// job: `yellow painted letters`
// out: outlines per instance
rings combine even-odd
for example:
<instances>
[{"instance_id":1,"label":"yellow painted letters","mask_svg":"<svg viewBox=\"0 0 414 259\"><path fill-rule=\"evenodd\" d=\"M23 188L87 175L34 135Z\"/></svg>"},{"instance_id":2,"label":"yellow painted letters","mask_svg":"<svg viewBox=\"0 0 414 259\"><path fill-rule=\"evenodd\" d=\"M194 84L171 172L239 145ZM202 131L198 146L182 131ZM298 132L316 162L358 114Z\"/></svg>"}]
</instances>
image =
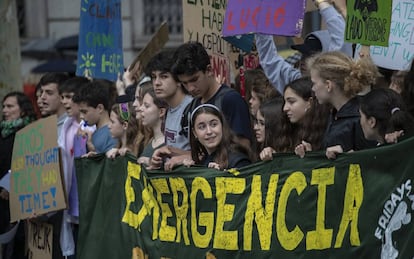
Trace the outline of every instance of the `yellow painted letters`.
<instances>
[{"instance_id":1,"label":"yellow painted letters","mask_svg":"<svg viewBox=\"0 0 414 259\"><path fill-rule=\"evenodd\" d=\"M197 215L196 210L197 212L197 194L199 191L203 193L205 199L212 199L212 192L211 187L208 182L205 178L197 177L193 180L190 197L191 205L191 232L194 244L198 247L203 248L207 248L212 238L214 223L214 212L201 212ZM198 226L203 226L205 229L205 234L200 234L198 231ZM196 221L198 217L198 222Z\"/></svg>"},{"instance_id":2,"label":"yellow painted letters","mask_svg":"<svg viewBox=\"0 0 414 259\"><path fill-rule=\"evenodd\" d=\"M188 232L188 227L187 216L189 207L188 200L188 191L186 187L185 182L183 178L169 178L171 188L173 195L173 203L176 216L177 224L176 222L177 233L176 242L181 242L181 229L182 227L183 238L186 245L190 245L189 237ZM179 197L178 192L182 193L182 201L180 206L178 198Z\"/></svg>"},{"instance_id":3,"label":"yellow painted letters","mask_svg":"<svg viewBox=\"0 0 414 259\"><path fill-rule=\"evenodd\" d=\"M265 203L265 208L263 208L262 202L261 179L261 175L254 175L252 180L251 189L251 194L249 197L246 208L244 227L244 250L249 251L252 249L252 239L253 219L256 223L260 242L262 250L268 250L270 249L274 210L276 195L276 191L279 175L277 174L272 174L268 185Z\"/></svg>"},{"instance_id":4,"label":"yellow painted letters","mask_svg":"<svg viewBox=\"0 0 414 259\"><path fill-rule=\"evenodd\" d=\"M317 203L316 226L316 230L307 232L306 241L306 250L320 250L325 249L331 247L333 231L332 229L325 229L325 218L326 196L326 186L334 184L335 167L325 168L316 169L312 170L311 185L318 185L318 198Z\"/></svg>"},{"instance_id":5,"label":"yellow painted letters","mask_svg":"<svg viewBox=\"0 0 414 259\"><path fill-rule=\"evenodd\" d=\"M176 236L176 228L172 226L169 226L168 223L167 218L172 217L173 215L168 203L162 201L162 194L170 194L169 188L168 186L167 179L163 178L157 178L159 179L155 179L151 180L151 184L152 184L157 193L157 200L160 206L162 214L161 215L161 223L159 233L160 240L165 241L174 241Z\"/></svg>"},{"instance_id":6,"label":"yellow painted letters","mask_svg":"<svg viewBox=\"0 0 414 259\"><path fill-rule=\"evenodd\" d=\"M245 191L246 179L242 178L232 178L218 177L214 180L216 180L217 213L217 219L215 229L215 233L213 245L214 248L230 250L238 250L238 231L227 231L223 230L225 222L229 222L233 219L234 213L235 205L231 204L226 204L226 197L227 193L236 194L241 194Z\"/></svg>"},{"instance_id":7,"label":"yellow painted letters","mask_svg":"<svg viewBox=\"0 0 414 259\"><path fill-rule=\"evenodd\" d=\"M358 221L359 209L362 203L364 190L360 167L358 164L351 164L349 169L349 173L346 186L345 196L344 200L343 213L340 225L335 244L335 248L341 248L345 233L348 227L349 223L351 223L350 234L350 244L354 246L359 246L360 244L359 234L358 227Z\"/></svg>"},{"instance_id":8,"label":"yellow painted letters","mask_svg":"<svg viewBox=\"0 0 414 259\"><path fill-rule=\"evenodd\" d=\"M303 173L299 172L294 172L287 178L285 183L281 190L278 206L277 213L276 224L276 228L277 236L282 247L287 250L294 250L299 244L303 238L304 234L298 226L295 226L294 230L289 231L286 225L286 211L287 203L289 196L293 189L296 189L297 193L300 195L307 185L305 177Z\"/></svg>"}]
</instances>

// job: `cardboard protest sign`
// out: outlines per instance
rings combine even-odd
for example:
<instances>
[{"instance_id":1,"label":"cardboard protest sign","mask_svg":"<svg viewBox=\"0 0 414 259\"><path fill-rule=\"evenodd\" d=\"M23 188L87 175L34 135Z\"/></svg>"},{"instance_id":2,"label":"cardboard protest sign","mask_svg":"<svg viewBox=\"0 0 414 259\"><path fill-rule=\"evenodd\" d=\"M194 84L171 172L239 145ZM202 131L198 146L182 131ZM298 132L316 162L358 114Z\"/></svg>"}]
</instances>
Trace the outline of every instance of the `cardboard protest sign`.
<instances>
[{"instance_id":1,"label":"cardboard protest sign","mask_svg":"<svg viewBox=\"0 0 414 259\"><path fill-rule=\"evenodd\" d=\"M393 0L392 7L392 12L391 25L389 37L389 43L388 47L374 46L370 46L370 54L374 62L378 66L395 70L408 70L414 57L414 2L411 0ZM357 54L362 46L357 46L356 52Z\"/></svg>"},{"instance_id":2,"label":"cardboard protest sign","mask_svg":"<svg viewBox=\"0 0 414 259\"><path fill-rule=\"evenodd\" d=\"M291 36L295 36L301 33L303 23L303 19L306 6L306 2L303 0L292 0L288 3L284 1L266 0L239 0L237 1L229 1L228 0L223 29L223 36L237 35L255 32L278 35Z\"/></svg>"},{"instance_id":3,"label":"cardboard protest sign","mask_svg":"<svg viewBox=\"0 0 414 259\"><path fill-rule=\"evenodd\" d=\"M365 45L388 46L388 42L391 22L391 10L392 0L372 0L368 1L362 0L347 0L347 12L346 23L345 40L349 42L358 43Z\"/></svg>"},{"instance_id":4,"label":"cardboard protest sign","mask_svg":"<svg viewBox=\"0 0 414 259\"><path fill-rule=\"evenodd\" d=\"M94 78L100 78L115 81L119 72L123 72L124 67L123 64L122 31L121 0L87 0L81 1L80 22L79 45L77 63L76 75L81 76L87 75Z\"/></svg>"},{"instance_id":5,"label":"cardboard protest sign","mask_svg":"<svg viewBox=\"0 0 414 259\"><path fill-rule=\"evenodd\" d=\"M225 41L221 36L224 22L224 15L226 7L226 1L214 1L211 3L207 1L187 0L183 0L183 34L184 42L191 41L197 41L201 43L209 54L211 59L211 65L216 76L219 75L226 78L227 83L229 82L231 65L228 55L231 50L230 44Z\"/></svg>"},{"instance_id":6,"label":"cardboard protest sign","mask_svg":"<svg viewBox=\"0 0 414 259\"><path fill-rule=\"evenodd\" d=\"M17 132L15 137L12 158L10 194L10 212L11 222L21 219L25 219L33 215L34 213L38 215L66 208L66 203L61 174L60 165L60 154L57 142L57 120L56 116L51 116L34 122Z\"/></svg>"},{"instance_id":7,"label":"cardboard protest sign","mask_svg":"<svg viewBox=\"0 0 414 259\"><path fill-rule=\"evenodd\" d=\"M31 221L28 221L28 258L35 259L52 259L53 243L53 226L49 224Z\"/></svg>"},{"instance_id":8,"label":"cardboard protest sign","mask_svg":"<svg viewBox=\"0 0 414 259\"><path fill-rule=\"evenodd\" d=\"M132 68L137 64L135 63L140 62L140 67L145 68L150 59L160 50L162 49L164 45L168 42L169 38L169 34L168 25L165 21L160 26L157 31L152 37L150 41L147 44L138 54L130 66L130 68Z\"/></svg>"}]
</instances>

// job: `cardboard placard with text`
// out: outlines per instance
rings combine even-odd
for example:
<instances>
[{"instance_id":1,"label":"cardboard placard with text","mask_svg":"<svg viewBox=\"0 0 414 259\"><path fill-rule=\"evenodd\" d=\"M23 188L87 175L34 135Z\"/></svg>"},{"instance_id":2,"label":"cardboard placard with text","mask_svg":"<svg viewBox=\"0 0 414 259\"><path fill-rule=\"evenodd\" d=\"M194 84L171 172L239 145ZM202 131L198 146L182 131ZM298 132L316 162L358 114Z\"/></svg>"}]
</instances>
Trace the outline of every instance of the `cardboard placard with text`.
<instances>
[{"instance_id":1,"label":"cardboard placard with text","mask_svg":"<svg viewBox=\"0 0 414 259\"><path fill-rule=\"evenodd\" d=\"M224 21L224 15L226 8L226 1L211 1L183 0L183 34L184 42L193 41L199 42L203 45L210 56L211 64L214 72L216 76L220 75L226 78L226 83L229 84L231 66L229 56L229 52L232 51L229 43L222 38L222 32Z\"/></svg>"},{"instance_id":2,"label":"cardboard placard with text","mask_svg":"<svg viewBox=\"0 0 414 259\"><path fill-rule=\"evenodd\" d=\"M80 16L79 46L78 53L76 75L81 76L88 76L94 78L107 79L112 81L116 81L118 73L122 73L124 68L123 61L122 34L121 0L87 0L81 1Z\"/></svg>"},{"instance_id":3,"label":"cardboard placard with text","mask_svg":"<svg viewBox=\"0 0 414 259\"><path fill-rule=\"evenodd\" d=\"M132 63L131 62L130 69L132 69L139 61L140 63L141 68L145 68L149 61L158 51L162 49L169 39L169 35L168 24L165 22L163 22L158 29L154 34L151 39L146 45L138 54L137 56Z\"/></svg>"},{"instance_id":4,"label":"cardboard placard with text","mask_svg":"<svg viewBox=\"0 0 414 259\"><path fill-rule=\"evenodd\" d=\"M370 1L358 0L347 0L347 15L346 20L345 41L365 45L388 46L389 34L390 34L391 12L392 0L374 0Z\"/></svg>"},{"instance_id":5,"label":"cardboard placard with text","mask_svg":"<svg viewBox=\"0 0 414 259\"><path fill-rule=\"evenodd\" d=\"M42 119L38 120L30 124L16 133L13 149L11 172L10 197L10 212L11 222L31 217L34 213L38 215L66 208L66 203L65 194L62 182L60 162L60 151L57 144L57 117L55 115Z\"/></svg>"},{"instance_id":6,"label":"cardboard placard with text","mask_svg":"<svg viewBox=\"0 0 414 259\"><path fill-rule=\"evenodd\" d=\"M239 0L237 1L228 1L223 29L223 35L226 36L238 35L250 33L261 33L277 35L291 36L295 36L301 33L306 5L306 0L293 0L288 3L283 1L255 0Z\"/></svg>"},{"instance_id":7,"label":"cardboard placard with text","mask_svg":"<svg viewBox=\"0 0 414 259\"><path fill-rule=\"evenodd\" d=\"M392 5L392 9L391 26L389 36L389 42L388 47L376 46L370 46L370 55L376 65L382 67L395 70L408 70L414 58L414 1L410 0L393 0ZM359 53L361 46L357 45L355 53Z\"/></svg>"},{"instance_id":8,"label":"cardboard placard with text","mask_svg":"<svg viewBox=\"0 0 414 259\"><path fill-rule=\"evenodd\" d=\"M53 227L51 224L43 223L32 221L28 221L28 238L27 236L28 244L28 258L35 259L52 259L53 245Z\"/></svg>"}]
</instances>

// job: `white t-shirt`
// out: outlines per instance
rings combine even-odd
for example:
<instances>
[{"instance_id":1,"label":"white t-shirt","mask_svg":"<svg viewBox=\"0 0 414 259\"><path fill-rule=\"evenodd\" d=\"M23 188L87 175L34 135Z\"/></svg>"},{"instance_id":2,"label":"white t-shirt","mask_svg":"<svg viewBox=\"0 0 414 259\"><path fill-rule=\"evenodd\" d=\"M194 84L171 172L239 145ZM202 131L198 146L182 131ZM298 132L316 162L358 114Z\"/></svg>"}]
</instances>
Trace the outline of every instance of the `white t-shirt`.
<instances>
[{"instance_id":1,"label":"white t-shirt","mask_svg":"<svg viewBox=\"0 0 414 259\"><path fill-rule=\"evenodd\" d=\"M190 150L190 146L188 136L179 133L182 131L181 122L182 115L187 105L191 102L193 98L187 94L182 102L176 107L168 109L165 124L165 128L164 133L166 141L166 145L168 145L184 150Z\"/></svg>"}]
</instances>

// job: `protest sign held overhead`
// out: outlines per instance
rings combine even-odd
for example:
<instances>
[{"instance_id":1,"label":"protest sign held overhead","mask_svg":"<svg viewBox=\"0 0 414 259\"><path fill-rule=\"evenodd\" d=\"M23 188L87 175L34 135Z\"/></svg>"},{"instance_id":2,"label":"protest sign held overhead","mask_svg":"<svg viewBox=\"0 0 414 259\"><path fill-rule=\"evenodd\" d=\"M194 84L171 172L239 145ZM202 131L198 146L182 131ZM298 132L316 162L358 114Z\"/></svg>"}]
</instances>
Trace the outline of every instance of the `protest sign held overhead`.
<instances>
[{"instance_id":1,"label":"protest sign held overhead","mask_svg":"<svg viewBox=\"0 0 414 259\"><path fill-rule=\"evenodd\" d=\"M229 54L231 50L230 44L225 41L222 37L222 33L224 20L224 15L226 7L226 1L211 1L189 0L183 0L183 34L184 42L191 41L195 41L199 42L203 45L210 56L211 64L215 75L225 77L227 82L229 82L230 76L231 62L229 58Z\"/></svg>"},{"instance_id":2,"label":"protest sign held overhead","mask_svg":"<svg viewBox=\"0 0 414 259\"><path fill-rule=\"evenodd\" d=\"M61 175L60 158L60 151L57 144L57 116L51 116L34 122L17 132L14 143L12 158L10 193L10 212L11 222L31 217L35 214L40 215L51 211L55 211L66 208L66 202L64 194Z\"/></svg>"},{"instance_id":3,"label":"protest sign held overhead","mask_svg":"<svg viewBox=\"0 0 414 259\"><path fill-rule=\"evenodd\" d=\"M393 145L343 154L333 161L327 159L324 152L309 153L302 159L293 154L276 154L271 161L261 162L242 168L223 171L202 167L179 167L169 173L161 171L149 171L136 164L136 158L132 156L121 157L111 160L102 155L93 159L76 159L76 170L79 180L79 193L82 198L80 220L78 258L130 258L134 255L140 258L207 258L244 258L397 258L412 258L414 251L412 244L414 239L413 226L414 206L413 179L414 161L408 151L414 147L414 137Z\"/></svg>"},{"instance_id":4,"label":"protest sign held overhead","mask_svg":"<svg viewBox=\"0 0 414 259\"><path fill-rule=\"evenodd\" d=\"M414 1L408 0L393 0L392 5L392 13L388 47L374 46L370 46L370 54L374 62L378 66L395 70L408 70L414 57ZM358 45L355 52L358 53L361 46Z\"/></svg>"},{"instance_id":5,"label":"protest sign held overhead","mask_svg":"<svg viewBox=\"0 0 414 259\"><path fill-rule=\"evenodd\" d=\"M157 52L161 50L168 41L169 39L169 35L168 24L165 22L163 22L147 44L146 45L138 54L137 56L131 64L130 69L136 66L139 61L141 68L145 68L149 61Z\"/></svg>"},{"instance_id":6,"label":"protest sign held overhead","mask_svg":"<svg viewBox=\"0 0 414 259\"><path fill-rule=\"evenodd\" d=\"M303 0L293 0L288 2L277 0L233 0L228 1L225 16L223 31L223 36L237 35L251 33L261 33L288 36L296 36L300 34L303 26L303 19L306 6L306 2Z\"/></svg>"},{"instance_id":7,"label":"protest sign held overhead","mask_svg":"<svg viewBox=\"0 0 414 259\"><path fill-rule=\"evenodd\" d=\"M106 79L116 81L118 73L122 73L124 68L123 62L122 33L121 0L81 0L80 20L79 45L77 63L76 75L81 76L88 76L94 78Z\"/></svg>"},{"instance_id":8,"label":"protest sign held overhead","mask_svg":"<svg viewBox=\"0 0 414 259\"><path fill-rule=\"evenodd\" d=\"M347 7L346 26L345 35L345 40L349 42L358 43L365 45L388 46L388 42L391 22L391 10L392 0L372 0L368 1L362 0L347 0Z\"/></svg>"}]
</instances>

